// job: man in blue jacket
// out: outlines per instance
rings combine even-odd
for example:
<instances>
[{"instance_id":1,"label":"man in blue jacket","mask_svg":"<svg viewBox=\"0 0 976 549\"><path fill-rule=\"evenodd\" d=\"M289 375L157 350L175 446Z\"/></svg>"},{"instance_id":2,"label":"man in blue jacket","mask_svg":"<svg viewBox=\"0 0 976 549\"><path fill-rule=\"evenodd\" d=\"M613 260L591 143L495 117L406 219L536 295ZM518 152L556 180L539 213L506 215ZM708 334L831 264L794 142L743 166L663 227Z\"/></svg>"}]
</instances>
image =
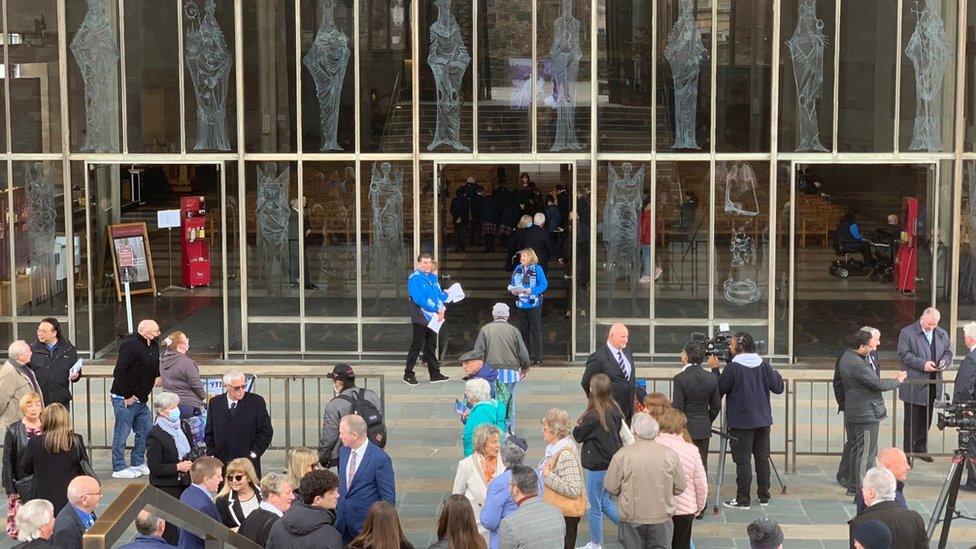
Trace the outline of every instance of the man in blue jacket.
<instances>
[{"instance_id":1,"label":"man in blue jacket","mask_svg":"<svg viewBox=\"0 0 976 549\"><path fill-rule=\"evenodd\" d=\"M431 384L446 381L450 378L441 374L435 350L437 334L427 326L434 317L443 322L445 315L447 294L441 290L436 276L433 272L433 256L425 252L418 255L416 270L408 277L407 288L411 303L411 317L413 332L412 342L407 356L403 381L407 384L413 386L419 385L414 373L414 367L422 351L426 362Z\"/></svg>"},{"instance_id":2,"label":"man in blue jacket","mask_svg":"<svg viewBox=\"0 0 976 549\"><path fill-rule=\"evenodd\" d=\"M770 441L770 427L773 423L770 402L770 393L783 394L785 387L782 376L764 359L756 351L755 341L749 332L737 332L730 341L731 362L724 368L719 376L719 391L726 399L726 421L729 433L732 437L731 446L733 460L736 465L737 497L723 503L726 508L750 510L750 492L752 481L752 457L756 460L757 492L761 506L766 506L770 498L770 467L769 463Z\"/></svg>"},{"instance_id":3,"label":"man in blue jacket","mask_svg":"<svg viewBox=\"0 0 976 549\"><path fill-rule=\"evenodd\" d=\"M182 503L220 523L222 520L214 502L214 495L217 491L223 479L222 474L223 464L219 459L205 455L195 460L190 470L191 485L185 489L180 498ZM199 537L186 530L181 530L178 548L183 549L204 549L205 545L203 540Z\"/></svg>"},{"instance_id":4,"label":"man in blue jacket","mask_svg":"<svg viewBox=\"0 0 976 549\"><path fill-rule=\"evenodd\" d=\"M346 544L361 533L368 512L373 503L381 500L396 505L394 474L390 457L381 449L367 440L367 425L361 416L351 414L341 418L339 435L344 447L340 447L338 468L339 486L339 500L336 527Z\"/></svg>"}]
</instances>

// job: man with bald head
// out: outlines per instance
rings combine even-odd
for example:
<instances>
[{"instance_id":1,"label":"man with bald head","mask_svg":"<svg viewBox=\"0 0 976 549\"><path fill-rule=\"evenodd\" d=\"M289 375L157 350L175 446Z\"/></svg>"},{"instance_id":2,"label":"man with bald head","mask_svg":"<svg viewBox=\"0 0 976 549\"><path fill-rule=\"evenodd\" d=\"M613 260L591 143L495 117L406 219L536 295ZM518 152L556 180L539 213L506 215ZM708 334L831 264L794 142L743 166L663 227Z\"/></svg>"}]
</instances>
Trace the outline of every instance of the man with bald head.
<instances>
[{"instance_id":1,"label":"man with bald head","mask_svg":"<svg viewBox=\"0 0 976 549\"><path fill-rule=\"evenodd\" d=\"M96 522L95 511L102 495L102 489L97 479L89 476L77 476L69 483L67 491L68 504L57 514L52 541L56 547L82 547L83 534Z\"/></svg>"},{"instance_id":2,"label":"man with bald head","mask_svg":"<svg viewBox=\"0 0 976 549\"><path fill-rule=\"evenodd\" d=\"M940 319L940 312L932 306L924 310L919 320L903 328L899 335L897 350L902 369L907 370L909 383L902 384L899 389L899 399L904 402L903 449L909 456L909 464L913 456L931 463L932 458L921 454L927 453L927 434L931 423L933 406L936 396L942 394L942 371L951 366L953 357L952 345L948 333L938 326Z\"/></svg>"},{"instance_id":3,"label":"man with bald head","mask_svg":"<svg viewBox=\"0 0 976 549\"><path fill-rule=\"evenodd\" d=\"M636 382L636 370L632 352L628 346L629 331L627 327L619 322L611 326L606 344L601 346L589 356L581 382L584 391L589 397L589 388L590 380L595 374L603 373L611 379L613 397L620 406L625 418L629 423L634 411L634 401L641 402L646 394L642 388L638 390Z\"/></svg>"},{"instance_id":4,"label":"man with bald head","mask_svg":"<svg viewBox=\"0 0 976 549\"><path fill-rule=\"evenodd\" d=\"M113 477L127 479L150 474L145 462L146 438L152 426L151 414L147 404L152 389L159 384L159 348L157 340L160 334L159 326L154 320L146 319L139 323L137 333L129 336L122 342L113 374L113 381L110 394L115 418L112 455ZM126 466L124 458L125 444L130 432L135 432L134 444L130 457L130 467Z\"/></svg>"},{"instance_id":5,"label":"man with bald head","mask_svg":"<svg viewBox=\"0 0 976 549\"><path fill-rule=\"evenodd\" d=\"M33 355L30 347L24 340L18 340L9 345L8 352L8 359L0 368L0 429L5 429L10 424L21 419L20 401L23 396L31 392L42 394L34 373L27 365Z\"/></svg>"},{"instance_id":6,"label":"man with bald head","mask_svg":"<svg viewBox=\"0 0 976 549\"><path fill-rule=\"evenodd\" d=\"M900 449L896 447L889 447L879 451L874 464L891 472L894 476L896 480L896 486L895 499L903 509L908 507L903 492L908 473L912 469L908 462L906 454ZM860 514L867 507L864 500L863 495L859 489L857 491L854 502L856 506L856 514Z\"/></svg>"}]
</instances>

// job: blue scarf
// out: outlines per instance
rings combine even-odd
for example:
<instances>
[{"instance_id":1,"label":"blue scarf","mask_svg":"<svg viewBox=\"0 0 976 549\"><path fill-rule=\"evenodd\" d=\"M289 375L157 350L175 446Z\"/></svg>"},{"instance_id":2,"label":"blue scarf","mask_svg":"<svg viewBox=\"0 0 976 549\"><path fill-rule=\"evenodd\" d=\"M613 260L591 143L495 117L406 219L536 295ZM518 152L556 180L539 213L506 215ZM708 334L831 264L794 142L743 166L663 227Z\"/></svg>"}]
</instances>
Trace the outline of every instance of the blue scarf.
<instances>
[{"instance_id":1,"label":"blue scarf","mask_svg":"<svg viewBox=\"0 0 976 549\"><path fill-rule=\"evenodd\" d=\"M181 459L189 453L190 449L190 444L185 434L181 429L181 425L179 420L175 422L161 416L157 416L156 424L164 431L173 437L177 448L178 453Z\"/></svg>"}]
</instances>

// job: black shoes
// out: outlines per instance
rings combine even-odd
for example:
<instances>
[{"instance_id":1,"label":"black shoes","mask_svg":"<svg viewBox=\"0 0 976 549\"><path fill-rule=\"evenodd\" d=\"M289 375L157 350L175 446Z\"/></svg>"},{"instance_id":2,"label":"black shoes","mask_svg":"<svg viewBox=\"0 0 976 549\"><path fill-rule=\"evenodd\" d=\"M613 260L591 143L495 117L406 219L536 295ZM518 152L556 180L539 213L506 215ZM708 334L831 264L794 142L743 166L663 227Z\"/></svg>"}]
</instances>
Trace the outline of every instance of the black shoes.
<instances>
[{"instance_id":1,"label":"black shoes","mask_svg":"<svg viewBox=\"0 0 976 549\"><path fill-rule=\"evenodd\" d=\"M420 384L413 373L405 373L403 377L403 382L411 386L417 386Z\"/></svg>"},{"instance_id":2,"label":"black shoes","mask_svg":"<svg viewBox=\"0 0 976 549\"><path fill-rule=\"evenodd\" d=\"M751 509L750 503L740 503L734 498L734 499L723 502L723 506L730 509L747 510Z\"/></svg>"},{"instance_id":3,"label":"black shoes","mask_svg":"<svg viewBox=\"0 0 976 549\"><path fill-rule=\"evenodd\" d=\"M918 455L914 456L918 459L928 463L932 463L934 460L933 458L929 456Z\"/></svg>"},{"instance_id":4,"label":"black shoes","mask_svg":"<svg viewBox=\"0 0 976 549\"><path fill-rule=\"evenodd\" d=\"M759 502L761 507L767 507L769 504L769 499L767 498L759 498Z\"/></svg>"},{"instance_id":5,"label":"black shoes","mask_svg":"<svg viewBox=\"0 0 976 549\"><path fill-rule=\"evenodd\" d=\"M450 379L449 377L444 375L439 372L430 375L430 383L439 383L447 381Z\"/></svg>"}]
</instances>

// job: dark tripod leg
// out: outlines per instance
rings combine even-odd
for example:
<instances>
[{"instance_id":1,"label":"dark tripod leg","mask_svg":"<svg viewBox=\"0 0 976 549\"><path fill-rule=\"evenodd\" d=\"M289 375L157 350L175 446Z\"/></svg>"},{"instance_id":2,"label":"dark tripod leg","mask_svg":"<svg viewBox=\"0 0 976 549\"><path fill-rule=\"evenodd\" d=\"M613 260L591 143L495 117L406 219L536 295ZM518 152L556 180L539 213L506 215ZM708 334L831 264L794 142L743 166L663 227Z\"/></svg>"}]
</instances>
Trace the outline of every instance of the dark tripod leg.
<instances>
[{"instance_id":1,"label":"dark tripod leg","mask_svg":"<svg viewBox=\"0 0 976 549\"><path fill-rule=\"evenodd\" d=\"M954 471L949 489L948 498L945 510L945 516L939 542L938 549L945 549L947 545L951 525L953 518L956 513L956 503L964 465L965 456L957 451L958 455L954 455L953 460Z\"/></svg>"},{"instance_id":2,"label":"dark tripod leg","mask_svg":"<svg viewBox=\"0 0 976 549\"><path fill-rule=\"evenodd\" d=\"M779 474L774 462L774 461L771 455L768 459L771 467L777 479L777 480L781 487L781 494L786 496L787 492L787 486L783 483L782 479Z\"/></svg>"},{"instance_id":3,"label":"dark tripod leg","mask_svg":"<svg viewBox=\"0 0 976 549\"><path fill-rule=\"evenodd\" d=\"M951 487L953 479L956 477L956 473L961 464L958 455L954 455L951 461L950 467L942 486L927 527L927 537L930 541L934 534L935 529L942 518L942 512L945 507Z\"/></svg>"},{"instance_id":4,"label":"dark tripod leg","mask_svg":"<svg viewBox=\"0 0 976 549\"><path fill-rule=\"evenodd\" d=\"M729 438L724 437L720 437L720 452L718 465L717 482L713 508L713 514L718 514L721 495L721 488L724 480L726 460L727 450L729 442Z\"/></svg>"}]
</instances>

